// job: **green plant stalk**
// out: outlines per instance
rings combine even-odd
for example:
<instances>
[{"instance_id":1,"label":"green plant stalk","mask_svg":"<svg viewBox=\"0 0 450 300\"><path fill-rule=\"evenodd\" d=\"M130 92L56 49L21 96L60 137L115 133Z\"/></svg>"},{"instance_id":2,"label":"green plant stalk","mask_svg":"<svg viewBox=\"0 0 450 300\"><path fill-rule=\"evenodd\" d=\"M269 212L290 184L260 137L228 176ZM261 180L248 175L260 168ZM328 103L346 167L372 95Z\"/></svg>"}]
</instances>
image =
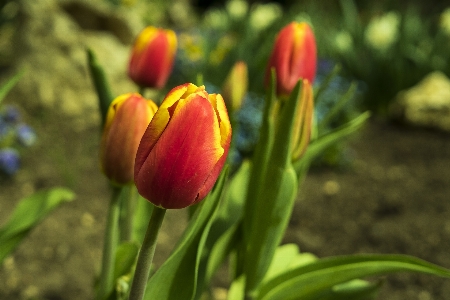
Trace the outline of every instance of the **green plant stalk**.
<instances>
[{"instance_id":1,"label":"green plant stalk","mask_svg":"<svg viewBox=\"0 0 450 300\"><path fill-rule=\"evenodd\" d=\"M145 97L146 87L144 86L139 86L139 90L138 90L140 95L144 97Z\"/></svg>"},{"instance_id":2,"label":"green plant stalk","mask_svg":"<svg viewBox=\"0 0 450 300\"><path fill-rule=\"evenodd\" d=\"M131 241L132 239L133 222L133 218L135 211L137 200L137 192L136 187L133 185L128 187L127 194L123 199L124 203L122 203L122 207L124 211L124 215L121 224L120 233L121 231L120 237L121 241Z\"/></svg>"},{"instance_id":3,"label":"green plant stalk","mask_svg":"<svg viewBox=\"0 0 450 300\"><path fill-rule=\"evenodd\" d=\"M155 206L152 213L147 229L141 249L140 249L137 261L136 268L130 292L129 300L142 300L144 296L146 287L150 272L152 262L155 251L157 238L165 215L166 209L161 208Z\"/></svg>"},{"instance_id":4,"label":"green plant stalk","mask_svg":"<svg viewBox=\"0 0 450 300\"><path fill-rule=\"evenodd\" d=\"M119 230L118 226L120 211L120 196L122 188L121 187L113 186L111 199L108 213L103 250L102 266L100 276L99 287L97 293L97 300L101 300L105 299L113 288L114 267L115 255L118 242Z\"/></svg>"}]
</instances>

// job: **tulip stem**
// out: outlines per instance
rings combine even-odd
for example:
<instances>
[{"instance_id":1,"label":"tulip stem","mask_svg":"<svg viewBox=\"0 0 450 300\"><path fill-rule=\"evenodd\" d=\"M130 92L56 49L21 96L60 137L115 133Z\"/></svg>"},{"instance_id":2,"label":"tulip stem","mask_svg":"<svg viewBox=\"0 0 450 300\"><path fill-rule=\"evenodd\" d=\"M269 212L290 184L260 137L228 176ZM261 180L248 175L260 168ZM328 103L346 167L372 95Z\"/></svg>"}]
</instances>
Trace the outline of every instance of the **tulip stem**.
<instances>
[{"instance_id":1,"label":"tulip stem","mask_svg":"<svg viewBox=\"0 0 450 300\"><path fill-rule=\"evenodd\" d=\"M127 187L126 191L127 195L126 197L123 197L122 210L123 208L123 215L121 225L121 241L132 241L133 222L136 203L137 197L137 191L134 185Z\"/></svg>"},{"instance_id":2,"label":"tulip stem","mask_svg":"<svg viewBox=\"0 0 450 300\"><path fill-rule=\"evenodd\" d=\"M144 86L139 86L139 94L145 98L145 94L144 96L146 89L146 87Z\"/></svg>"},{"instance_id":3,"label":"tulip stem","mask_svg":"<svg viewBox=\"0 0 450 300\"><path fill-rule=\"evenodd\" d=\"M115 254L117 248L119 232L118 224L120 213L120 200L121 188L116 186L112 187L112 193L107 220L103 250L102 266L101 270L99 286L97 293L97 300L101 300L106 298L113 288L113 282Z\"/></svg>"},{"instance_id":4,"label":"tulip stem","mask_svg":"<svg viewBox=\"0 0 450 300\"><path fill-rule=\"evenodd\" d=\"M142 300L144 296L146 286L149 276L152 262L156 246L156 241L165 215L166 209L161 208L155 206L153 210L141 248L138 257L134 276L130 292L129 300Z\"/></svg>"}]
</instances>

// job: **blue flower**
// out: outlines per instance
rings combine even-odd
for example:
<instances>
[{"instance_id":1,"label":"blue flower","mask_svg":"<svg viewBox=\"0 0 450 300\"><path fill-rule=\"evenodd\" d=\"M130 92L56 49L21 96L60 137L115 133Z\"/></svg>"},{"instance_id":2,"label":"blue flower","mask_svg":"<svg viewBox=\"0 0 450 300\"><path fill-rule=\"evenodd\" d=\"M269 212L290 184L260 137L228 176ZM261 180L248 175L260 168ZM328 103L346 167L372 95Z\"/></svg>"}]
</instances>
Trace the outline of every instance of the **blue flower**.
<instances>
[{"instance_id":1,"label":"blue flower","mask_svg":"<svg viewBox=\"0 0 450 300\"><path fill-rule=\"evenodd\" d=\"M3 113L3 118L6 122L11 123L13 124L18 122L20 119L20 114L19 110L15 107L11 106L6 106L6 108Z\"/></svg>"},{"instance_id":2,"label":"blue flower","mask_svg":"<svg viewBox=\"0 0 450 300\"><path fill-rule=\"evenodd\" d=\"M25 124L21 124L16 127L17 138L20 144L28 147L34 144L37 138L35 131L29 126Z\"/></svg>"},{"instance_id":3,"label":"blue flower","mask_svg":"<svg viewBox=\"0 0 450 300\"><path fill-rule=\"evenodd\" d=\"M15 174L19 168L20 166L20 160L19 153L15 149L9 148L3 148L5 149L0 149L0 172L2 172L7 175L11 176Z\"/></svg>"}]
</instances>

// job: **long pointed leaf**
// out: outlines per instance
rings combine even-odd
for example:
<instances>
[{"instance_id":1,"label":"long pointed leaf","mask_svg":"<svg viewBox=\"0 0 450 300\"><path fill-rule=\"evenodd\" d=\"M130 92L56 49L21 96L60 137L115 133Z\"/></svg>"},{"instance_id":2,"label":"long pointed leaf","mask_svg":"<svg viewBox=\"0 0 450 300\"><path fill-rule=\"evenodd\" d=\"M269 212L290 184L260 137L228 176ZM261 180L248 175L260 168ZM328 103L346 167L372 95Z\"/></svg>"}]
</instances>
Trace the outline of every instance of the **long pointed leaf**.
<instances>
[{"instance_id":1,"label":"long pointed leaf","mask_svg":"<svg viewBox=\"0 0 450 300\"><path fill-rule=\"evenodd\" d=\"M294 167L297 174L299 174L309 167L310 163L320 154L327 148L337 142L347 137L361 128L370 116L370 112L365 112L360 115L347 123L339 127L333 131L322 136L312 142L308 147L305 153L302 158L294 163Z\"/></svg>"},{"instance_id":2,"label":"long pointed leaf","mask_svg":"<svg viewBox=\"0 0 450 300\"><path fill-rule=\"evenodd\" d=\"M266 283L260 289L256 299L267 300L314 299L322 294L324 290L329 289L338 284L344 283L351 280L367 276L382 275L397 272L414 272L425 273L450 278L450 270L435 265L414 257L403 255L350 255L325 258L313 263L294 269L290 270Z\"/></svg>"},{"instance_id":3,"label":"long pointed leaf","mask_svg":"<svg viewBox=\"0 0 450 300\"><path fill-rule=\"evenodd\" d=\"M19 72L11 78L4 84L0 87L0 104L8 93L18 82L25 72L23 70Z\"/></svg>"},{"instance_id":4,"label":"long pointed leaf","mask_svg":"<svg viewBox=\"0 0 450 300\"><path fill-rule=\"evenodd\" d=\"M370 300L375 299L382 285L382 280L374 282L369 282L364 280L356 279L345 283L333 286L330 290L325 291L323 294L317 297L311 297L303 300Z\"/></svg>"},{"instance_id":5,"label":"long pointed leaf","mask_svg":"<svg viewBox=\"0 0 450 300\"><path fill-rule=\"evenodd\" d=\"M236 236L238 233L238 229L242 216L246 197L250 168L250 161L244 161L235 175L231 179L224 193L224 198L220 206L217 218L215 219L210 231L206 245L208 253L206 261L202 263L205 275L205 284L208 284L217 270L225 260L235 246L237 241Z\"/></svg>"},{"instance_id":6,"label":"long pointed leaf","mask_svg":"<svg viewBox=\"0 0 450 300\"><path fill-rule=\"evenodd\" d=\"M52 211L62 203L70 201L74 199L74 193L69 190L62 188L54 188L52 189L38 192L21 200L13 212L8 221L0 230L0 262L12 251L14 250L31 229L41 221Z\"/></svg>"},{"instance_id":7,"label":"long pointed leaf","mask_svg":"<svg viewBox=\"0 0 450 300\"><path fill-rule=\"evenodd\" d=\"M299 109L299 98L301 94L302 81L299 81L295 87L288 100L283 106L276 118L276 126L273 146L270 155L264 174L257 174L261 180L258 187L252 186L253 182L251 177L247 199L253 203L253 208L251 212L247 210L243 220L245 251L244 271L246 276L246 291L249 295L256 289L268 270L276 250L281 241L288 223L297 194L298 184L296 173L291 163L292 157L291 141L295 117ZM261 163L253 160L253 165ZM259 143L259 147L268 146ZM251 176L256 176L252 171Z\"/></svg>"},{"instance_id":8,"label":"long pointed leaf","mask_svg":"<svg viewBox=\"0 0 450 300\"><path fill-rule=\"evenodd\" d=\"M112 102L113 98L110 86L108 82L107 77L94 52L92 49L87 49L88 64L91 75L95 89L97 93L100 115L101 113L102 124L104 124L109 106Z\"/></svg>"}]
</instances>

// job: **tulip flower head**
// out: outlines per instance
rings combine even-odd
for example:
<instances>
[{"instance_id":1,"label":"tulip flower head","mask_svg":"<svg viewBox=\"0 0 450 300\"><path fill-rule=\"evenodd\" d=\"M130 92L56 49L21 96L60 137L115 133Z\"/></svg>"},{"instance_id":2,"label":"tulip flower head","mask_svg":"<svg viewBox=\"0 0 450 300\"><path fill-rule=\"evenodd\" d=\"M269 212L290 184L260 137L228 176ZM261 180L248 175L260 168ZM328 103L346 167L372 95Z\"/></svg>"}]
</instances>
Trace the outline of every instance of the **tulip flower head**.
<instances>
[{"instance_id":1,"label":"tulip flower head","mask_svg":"<svg viewBox=\"0 0 450 300\"><path fill-rule=\"evenodd\" d=\"M157 28L152 26L148 26L139 34L133 46L131 58L129 64L128 75L134 82L140 86L154 88L163 88L172 70L177 46L177 39L174 31Z\"/></svg>"},{"instance_id":2,"label":"tulip flower head","mask_svg":"<svg viewBox=\"0 0 450 300\"><path fill-rule=\"evenodd\" d=\"M234 65L225 81L224 85L222 89L222 94L223 94L228 106L227 107L233 111L235 111L239 109L247 92L248 88L248 71L247 64L243 61L238 61Z\"/></svg>"},{"instance_id":3,"label":"tulip flower head","mask_svg":"<svg viewBox=\"0 0 450 300\"><path fill-rule=\"evenodd\" d=\"M134 163L137 150L140 141L147 127L154 115L157 109L156 105L153 101L144 99L142 96L136 93L131 93L118 96L111 104L107 114L103 133L101 141L100 154L100 158L101 168L104 174L110 179L112 183L119 185L125 185L133 182Z\"/></svg>"},{"instance_id":4,"label":"tulip flower head","mask_svg":"<svg viewBox=\"0 0 450 300\"><path fill-rule=\"evenodd\" d=\"M174 88L169 92L144 133L137 152L134 172L136 187L141 195L157 206L169 209L177 209L186 207L201 201L211 190L225 162L231 139L231 127L224 100L220 94L208 94L202 86L198 87L193 84L189 83Z\"/></svg>"},{"instance_id":5,"label":"tulip flower head","mask_svg":"<svg viewBox=\"0 0 450 300\"><path fill-rule=\"evenodd\" d=\"M271 69L274 68L276 72L277 90L277 95L289 95L297 83L301 79L308 79L311 84L315 78L317 63L317 58L315 38L310 26L306 23L302 22L301 23L293 22L283 28L279 33L276 39L274 47L267 66L265 82L267 87L270 83Z\"/></svg>"}]
</instances>

